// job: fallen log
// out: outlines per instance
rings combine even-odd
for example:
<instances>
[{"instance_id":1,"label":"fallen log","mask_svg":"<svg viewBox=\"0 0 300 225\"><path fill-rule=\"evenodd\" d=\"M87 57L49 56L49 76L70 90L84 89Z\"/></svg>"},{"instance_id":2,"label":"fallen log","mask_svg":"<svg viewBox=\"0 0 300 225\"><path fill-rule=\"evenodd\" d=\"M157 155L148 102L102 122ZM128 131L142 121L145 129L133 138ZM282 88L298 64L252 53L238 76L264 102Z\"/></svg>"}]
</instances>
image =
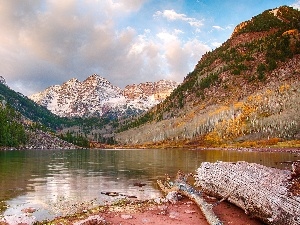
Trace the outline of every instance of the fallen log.
<instances>
[{"instance_id":1,"label":"fallen log","mask_svg":"<svg viewBox=\"0 0 300 225\"><path fill-rule=\"evenodd\" d=\"M192 186L187 183L187 179L188 175L184 175L179 171L176 178L174 182L167 181L163 183L160 179L157 182L162 191L166 193L167 194L174 191L182 195L186 196L190 199L195 202L202 212L210 225L223 225L223 224L220 220L215 214L212 209L213 205L206 202L205 200L198 191L193 188Z\"/></svg>"},{"instance_id":2,"label":"fallen log","mask_svg":"<svg viewBox=\"0 0 300 225\"><path fill-rule=\"evenodd\" d=\"M300 196L294 195L289 188L293 185L292 175L291 171L266 167L255 163L240 162L234 163L221 162L211 163L205 162L197 169L195 177L196 180L195 185L201 188L201 190L210 195L225 199L243 209L248 214L259 219L268 224L275 225L284 225L282 224L296 225L300 225Z\"/></svg>"}]
</instances>

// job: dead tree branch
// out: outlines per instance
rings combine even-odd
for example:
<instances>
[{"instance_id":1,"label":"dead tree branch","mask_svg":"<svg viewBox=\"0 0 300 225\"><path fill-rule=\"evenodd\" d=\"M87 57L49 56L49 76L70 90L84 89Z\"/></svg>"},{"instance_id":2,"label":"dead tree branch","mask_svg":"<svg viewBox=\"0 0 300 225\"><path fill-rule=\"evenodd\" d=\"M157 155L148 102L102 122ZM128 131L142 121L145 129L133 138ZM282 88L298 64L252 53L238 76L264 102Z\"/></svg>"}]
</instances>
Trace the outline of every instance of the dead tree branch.
<instances>
[{"instance_id":1,"label":"dead tree branch","mask_svg":"<svg viewBox=\"0 0 300 225\"><path fill-rule=\"evenodd\" d=\"M192 186L187 183L187 175L185 175L179 171L176 178L174 182L167 181L163 183L160 179L157 182L162 191L166 194L170 192L175 191L182 195L187 196L187 197L195 202L202 212L210 225L221 225L223 224L220 220L215 214L212 209L213 205L206 202L205 200L198 191L193 188Z\"/></svg>"}]
</instances>

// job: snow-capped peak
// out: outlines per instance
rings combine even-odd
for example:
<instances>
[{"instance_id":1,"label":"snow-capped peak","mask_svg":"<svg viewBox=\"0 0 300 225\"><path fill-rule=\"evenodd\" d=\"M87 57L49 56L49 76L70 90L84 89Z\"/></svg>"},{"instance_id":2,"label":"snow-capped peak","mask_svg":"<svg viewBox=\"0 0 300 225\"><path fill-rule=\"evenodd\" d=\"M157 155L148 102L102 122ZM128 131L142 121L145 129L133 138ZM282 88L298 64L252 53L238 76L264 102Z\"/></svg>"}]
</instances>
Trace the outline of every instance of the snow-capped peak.
<instances>
[{"instance_id":1,"label":"snow-capped peak","mask_svg":"<svg viewBox=\"0 0 300 225\"><path fill-rule=\"evenodd\" d=\"M111 84L108 80L94 73L82 82L75 78L71 79L61 85L52 86L41 92L28 97L32 99L32 100L46 107L54 113L60 116L72 117L93 116L97 115L100 116L107 113L121 113L129 109L141 112L147 110L166 98L178 85L178 83L171 81L163 80L156 82L148 82L135 85L127 85L124 90Z\"/></svg>"}]
</instances>

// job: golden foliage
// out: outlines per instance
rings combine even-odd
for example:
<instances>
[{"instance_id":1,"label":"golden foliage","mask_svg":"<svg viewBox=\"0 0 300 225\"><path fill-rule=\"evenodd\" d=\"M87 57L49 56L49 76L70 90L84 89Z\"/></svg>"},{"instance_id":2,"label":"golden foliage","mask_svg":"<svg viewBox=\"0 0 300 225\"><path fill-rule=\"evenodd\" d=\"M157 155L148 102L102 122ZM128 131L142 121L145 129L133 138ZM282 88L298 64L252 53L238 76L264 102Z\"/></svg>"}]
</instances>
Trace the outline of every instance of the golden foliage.
<instances>
[{"instance_id":1,"label":"golden foliage","mask_svg":"<svg viewBox=\"0 0 300 225\"><path fill-rule=\"evenodd\" d=\"M238 144L239 147L262 147L271 146L275 146L280 142L283 140L280 138L276 138L276 137L274 138L265 139L261 140L251 141L246 141Z\"/></svg>"},{"instance_id":2,"label":"golden foliage","mask_svg":"<svg viewBox=\"0 0 300 225\"><path fill-rule=\"evenodd\" d=\"M205 142L205 143L209 145L216 146L222 144L222 142L223 142L221 137L219 136L218 132L214 131L209 133L205 136L204 140Z\"/></svg>"},{"instance_id":3,"label":"golden foliage","mask_svg":"<svg viewBox=\"0 0 300 225\"><path fill-rule=\"evenodd\" d=\"M224 140L233 140L243 135L251 133L251 129L249 125L253 119L256 120L263 117L267 117L272 114L269 107L274 107L267 104L273 104L271 100L274 96L279 94L282 95L291 90L290 84L283 84L275 90L267 89L263 92L250 96L244 101L237 102L233 103L231 109L233 109L232 116L226 119L220 119L218 123L215 126L213 132L218 134L218 137ZM220 107L209 115L211 116L220 115L222 111L229 110L229 107ZM259 145L272 145L271 142L276 140L269 139L266 143L261 142ZM218 141L221 141L216 139L215 135L209 135L207 139L213 142L214 138ZM255 143L246 143L248 146L254 146L258 143L254 142Z\"/></svg>"},{"instance_id":4,"label":"golden foliage","mask_svg":"<svg viewBox=\"0 0 300 225\"><path fill-rule=\"evenodd\" d=\"M279 93L282 94L290 89L290 85L286 84L285 84L279 87Z\"/></svg>"},{"instance_id":5,"label":"golden foliage","mask_svg":"<svg viewBox=\"0 0 300 225\"><path fill-rule=\"evenodd\" d=\"M287 34L287 36L294 35L295 35L295 36L299 34L299 31L297 29L293 29L291 30L285 31L282 35L282 36L286 36Z\"/></svg>"},{"instance_id":6,"label":"golden foliage","mask_svg":"<svg viewBox=\"0 0 300 225\"><path fill-rule=\"evenodd\" d=\"M279 147L291 147L300 148L300 140L290 140L292 141L287 141L281 142L277 144Z\"/></svg>"},{"instance_id":7,"label":"golden foliage","mask_svg":"<svg viewBox=\"0 0 300 225\"><path fill-rule=\"evenodd\" d=\"M227 106L223 105L219 107L215 110L214 111L210 111L209 114L210 117L218 115L223 113L229 110L230 108Z\"/></svg>"}]
</instances>

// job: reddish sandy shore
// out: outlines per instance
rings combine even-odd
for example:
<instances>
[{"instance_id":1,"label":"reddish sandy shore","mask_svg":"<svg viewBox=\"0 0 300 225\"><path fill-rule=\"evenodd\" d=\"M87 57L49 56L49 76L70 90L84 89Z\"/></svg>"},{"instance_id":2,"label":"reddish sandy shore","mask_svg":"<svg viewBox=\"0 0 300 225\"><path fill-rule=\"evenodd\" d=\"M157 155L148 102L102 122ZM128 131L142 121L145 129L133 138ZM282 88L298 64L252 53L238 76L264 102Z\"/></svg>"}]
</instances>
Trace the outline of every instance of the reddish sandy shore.
<instances>
[{"instance_id":1,"label":"reddish sandy shore","mask_svg":"<svg viewBox=\"0 0 300 225\"><path fill-rule=\"evenodd\" d=\"M118 225L142 225L146 224L167 225L180 225L184 224L191 225L208 225L207 221L202 213L195 203L186 198L174 204L168 203L159 204L137 203L128 204L124 205L108 206L97 209L87 213L69 217L59 218L47 224L56 225L70 224L83 225L105 224ZM225 225L262 225L263 223L256 219L252 218L244 213L241 209L229 203L224 201L214 207L214 211L223 223ZM214 199L208 199L208 202L213 203L217 201Z\"/></svg>"},{"instance_id":2,"label":"reddish sandy shore","mask_svg":"<svg viewBox=\"0 0 300 225\"><path fill-rule=\"evenodd\" d=\"M139 225L146 224L169 225L178 225L183 224L194 225L198 224L208 225L207 221L203 215L200 210L193 202L184 200L186 201L181 201L175 204L170 204L170 203L159 206L149 208L149 209L141 212L129 213L124 212L116 213L117 212L110 213L106 213L101 215L106 221L112 224L117 225L121 224L124 225ZM251 218L238 208L226 202L222 202L222 203L214 208L215 213L221 220L225 224L240 225L238 224L251 225L259 225L264 224L257 220Z\"/></svg>"}]
</instances>

